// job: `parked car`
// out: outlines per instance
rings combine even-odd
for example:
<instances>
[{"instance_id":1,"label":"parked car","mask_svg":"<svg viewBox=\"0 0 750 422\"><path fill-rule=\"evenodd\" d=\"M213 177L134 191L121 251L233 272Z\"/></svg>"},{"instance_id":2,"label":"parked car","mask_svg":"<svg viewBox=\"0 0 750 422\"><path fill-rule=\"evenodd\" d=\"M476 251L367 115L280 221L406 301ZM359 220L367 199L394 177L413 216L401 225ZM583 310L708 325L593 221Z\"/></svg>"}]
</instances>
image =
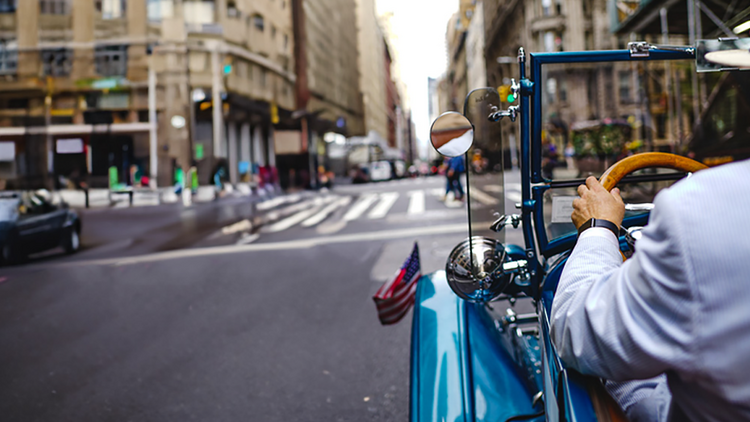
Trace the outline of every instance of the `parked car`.
<instances>
[{"instance_id":1,"label":"parked car","mask_svg":"<svg viewBox=\"0 0 750 422\"><path fill-rule=\"evenodd\" d=\"M392 177L395 179L403 178L407 175L406 164L403 160L395 160L390 163L392 167Z\"/></svg>"},{"instance_id":2,"label":"parked car","mask_svg":"<svg viewBox=\"0 0 750 422\"><path fill-rule=\"evenodd\" d=\"M381 181L390 180L392 176L391 166L388 161L380 161L374 162L369 164L370 170L370 181Z\"/></svg>"},{"instance_id":3,"label":"parked car","mask_svg":"<svg viewBox=\"0 0 750 422\"><path fill-rule=\"evenodd\" d=\"M5 264L21 261L29 255L58 247L62 247L67 253L73 253L79 250L81 225L80 220L76 212L68 208L66 203L53 204L51 195L46 189L30 192L11 192L0 194L0 257Z\"/></svg>"}]
</instances>

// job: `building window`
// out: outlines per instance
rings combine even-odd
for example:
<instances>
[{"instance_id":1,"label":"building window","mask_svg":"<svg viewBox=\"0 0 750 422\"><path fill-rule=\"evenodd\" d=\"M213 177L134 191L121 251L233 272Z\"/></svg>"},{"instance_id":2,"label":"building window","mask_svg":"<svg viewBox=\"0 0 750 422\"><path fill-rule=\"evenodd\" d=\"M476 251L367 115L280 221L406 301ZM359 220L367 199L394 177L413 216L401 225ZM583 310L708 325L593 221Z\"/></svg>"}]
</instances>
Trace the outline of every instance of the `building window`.
<instances>
[{"instance_id":1,"label":"building window","mask_svg":"<svg viewBox=\"0 0 750 422\"><path fill-rule=\"evenodd\" d=\"M271 38L275 40L277 29L273 24L271 27Z\"/></svg>"},{"instance_id":2,"label":"building window","mask_svg":"<svg viewBox=\"0 0 750 422\"><path fill-rule=\"evenodd\" d=\"M0 40L0 74L4 75L15 74L17 69L18 57L17 43L13 41Z\"/></svg>"},{"instance_id":3,"label":"building window","mask_svg":"<svg viewBox=\"0 0 750 422\"><path fill-rule=\"evenodd\" d=\"M148 20L152 22L159 22L165 18L169 18L173 16L173 8L174 4L173 0L147 0L147 12Z\"/></svg>"},{"instance_id":4,"label":"building window","mask_svg":"<svg viewBox=\"0 0 750 422\"><path fill-rule=\"evenodd\" d=\"M68 76L71 70L73 53L71 49L49 49L47 50L42 50L40 54L44 76Z\"/></svg>"},{"instance_id":5,"label":"building window","mask_svg":"<svg viewBox=\"0 0 750 422\"><path fill-rule=\"evenodd\" d=\"M202 25L215 23L215 5L213 0L183 0L183 11L186 23L193 24L202 24Z\"/></svg>"},{"instance_id":6,"label":"building window","mask_svg":"<svg viewBox=\"0 0 750 422\"><path fill-rule=\"evenodd\" d=\"M265 87L267 83L267 71L264 67L262 70L261 68L261 78L260 83L261 81L261 86L263 86Z\"/></svg>"},{"instance_id":7,"label":"building window","mask_svg":"<svg viewBox=\"0 0 750 422\"><path fill-rule=\"evenodd\" d=\"M70 0L39 0L41 14L65 15L70 13Z\"/></svg>"},{"instance_id":8,"label":"building window","mask_svg":"<svg viewBox=\"0 0 750 422\"><path fill-rule=\"evenodd\" d=\"M546 31L543 36L543 43L545 52L553 52L564 51L563 46L563 39L562 34L556 32L550 31Z\"/></svg>"},{"instance_id":9,"label":"building window","mask_svg":"<svg viewBox=\"0 0 750 422\"><path fill-rule=\"evenodd\" d=\"M113 45L111 46L98 46L95 50L95 63L96 71L99 75L108 77L117 76L126 76L127 72L127 45Z\"/></svg>"},{"instance_id":10,"label":"building window","mask_svg":"<svg viewBox=\"0 0 750 422\"><path fill-rule=\"evenodd\" d=\"M16 9L17 0L0 0L0 13L13 13L17 10Z\"/></svg>"},{"instance_id":11,"label":"building window","mask_svg":"<svg viewBox=\"0 0 750 422\"><path fill-rule=\"evenodd\" d=\"M253 24L255 28L262 32L264 31L265 24L264 23L264 18L260 15L255 14L252 18Z\"/></svg>"},{"instance_id":12,"label":"building window","mask_svg":"<svg viewBox=\"0 0 750 422\"><path fill-rule=\"evenodd\" d=\"M124 18L126 13L127 0L96 0L96 7L97 11L102 12L102 19L117 19Z\"/></svg>"},{"instance_id":13,"label":"building window","mask_svg":"<svg viewBox=\"0 0 750 422\"><path fill-rule=\"evenodd\" d=\"M542 16L550 16L551 14L551 6L552 0L541 0L542 14Z\"/></svg>"},{"instance_id":14,"label":"building window","mask_svg":"<svg viewBox=\"0 0 750 422\"><path fill-rule=\"evenodd\" d=\"M289 38L288 34L284 34L283 48L286 50L288 48L289 42Z\"/></svg>"},{"instance_id":15,"label":"building window","mask_svg":"<svg viewBox=\"0 0 750 422\"><path fill-rule=\"evenodd\" d=\"M631 88L630 90L631 82L631 72L627 71L619 71L619 95L621 103L631 103Z\"/></svg>"},{"instance_id":16,"label":"building window","mask_svg":"<svg viewBox=\"0 0 750 422\"><path fill-rule=\"evenodd\" d=\"M227 4L227 17L232 18L240 18L241 14L237 6L236 2L230 0Z\"/></svg>"},{"instance_id":17,"label":"building window","mask_svg":"<svg viewBox=\"0 0 750 422\"><path fill-rule=\"evenodd\" d=\"M281 3L281 8L284 9L286 8L286 0L282 0Z\"/></svg>"}]
</instances>

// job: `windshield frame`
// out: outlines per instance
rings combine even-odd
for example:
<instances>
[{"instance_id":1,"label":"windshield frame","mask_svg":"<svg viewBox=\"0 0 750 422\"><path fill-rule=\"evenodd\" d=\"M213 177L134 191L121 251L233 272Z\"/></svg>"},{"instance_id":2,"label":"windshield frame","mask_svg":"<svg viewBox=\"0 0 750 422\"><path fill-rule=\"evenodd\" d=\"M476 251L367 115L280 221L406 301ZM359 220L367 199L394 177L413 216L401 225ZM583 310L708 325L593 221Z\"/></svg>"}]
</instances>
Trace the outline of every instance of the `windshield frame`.
<instances>
[{"instance_id":1,"label":"windshield frame","mask_svg":"<svg viewBox=\"0 0 750 422\"><path fill-rule=\"evenodd\" d=\"M528 166L522 166L522 192L524 217L529 213L533 214L534 225L527 224L528 218L524 218L523 227L527 251L534 249L533 241L529 243L529 238L536 238L539 254L547 258L570 249L575 245L577 237L575 233L554 239L550 242L547 236L544 220L543 200L544 192L552 188L551 183L542 177L542 140L543 110L542 91L543 65L550 64L590 63L684 60L695 60L695 50L690 46L681 51L652 49L648 51L648 57L633 57L630 50L585 51L575 52L529 53L530 87L526 88L527 94L521 96L521 146L523 159ZM623 222L623 226L644 225L648 222L648 213L627 218ZM529 98L531 101L530 120L523 115L529 111ZM521 63L522 73L524 64Z\"/></svg>"}]
</instances>

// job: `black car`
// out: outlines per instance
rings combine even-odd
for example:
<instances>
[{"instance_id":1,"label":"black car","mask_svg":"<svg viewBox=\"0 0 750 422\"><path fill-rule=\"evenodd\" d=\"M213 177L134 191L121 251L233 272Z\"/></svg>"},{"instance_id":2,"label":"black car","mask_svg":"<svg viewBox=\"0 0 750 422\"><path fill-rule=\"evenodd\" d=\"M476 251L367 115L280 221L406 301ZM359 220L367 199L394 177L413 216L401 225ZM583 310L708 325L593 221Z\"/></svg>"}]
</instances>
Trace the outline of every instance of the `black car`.
<instances>
[{"instance_id":1,"label":"black car","mask_svg":"<svg viewBox=\"0 0 750 422\"><path fill-rule=\"evenodd\" d=\"M62 247L67 253L75 253L80 247L80 235L81 225L78 215L63 202L53 204L49 193L46 189L33 192L6 192L0 194L0 257L5 264L20 261L29 255L58 247Z\"/></svg>"}]
</instances>

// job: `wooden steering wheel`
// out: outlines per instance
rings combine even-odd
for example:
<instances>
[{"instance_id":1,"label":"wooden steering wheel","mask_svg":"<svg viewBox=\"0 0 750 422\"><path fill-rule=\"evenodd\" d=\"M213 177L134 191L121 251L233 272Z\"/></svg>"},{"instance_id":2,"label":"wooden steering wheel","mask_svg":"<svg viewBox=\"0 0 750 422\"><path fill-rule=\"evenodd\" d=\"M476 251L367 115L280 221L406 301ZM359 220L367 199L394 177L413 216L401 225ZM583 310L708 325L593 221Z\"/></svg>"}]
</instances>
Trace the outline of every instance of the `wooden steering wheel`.
<instances>
[{"instance_id":1,"label":"wooden steering wheel","mask_svg":"<svg viewBox=\"0 0 750 422\"><path fill-rule=\"evenodd\" d=\"M708 168L706 165L686 157L668 153L652 152L647 152L630 156L617 162L607 169L598 180L608 192L612 189L621 181L623 177L637 170L648 168L668 168L680 171L689 172L696 172Z\"/></svg>"}]
</instances>

